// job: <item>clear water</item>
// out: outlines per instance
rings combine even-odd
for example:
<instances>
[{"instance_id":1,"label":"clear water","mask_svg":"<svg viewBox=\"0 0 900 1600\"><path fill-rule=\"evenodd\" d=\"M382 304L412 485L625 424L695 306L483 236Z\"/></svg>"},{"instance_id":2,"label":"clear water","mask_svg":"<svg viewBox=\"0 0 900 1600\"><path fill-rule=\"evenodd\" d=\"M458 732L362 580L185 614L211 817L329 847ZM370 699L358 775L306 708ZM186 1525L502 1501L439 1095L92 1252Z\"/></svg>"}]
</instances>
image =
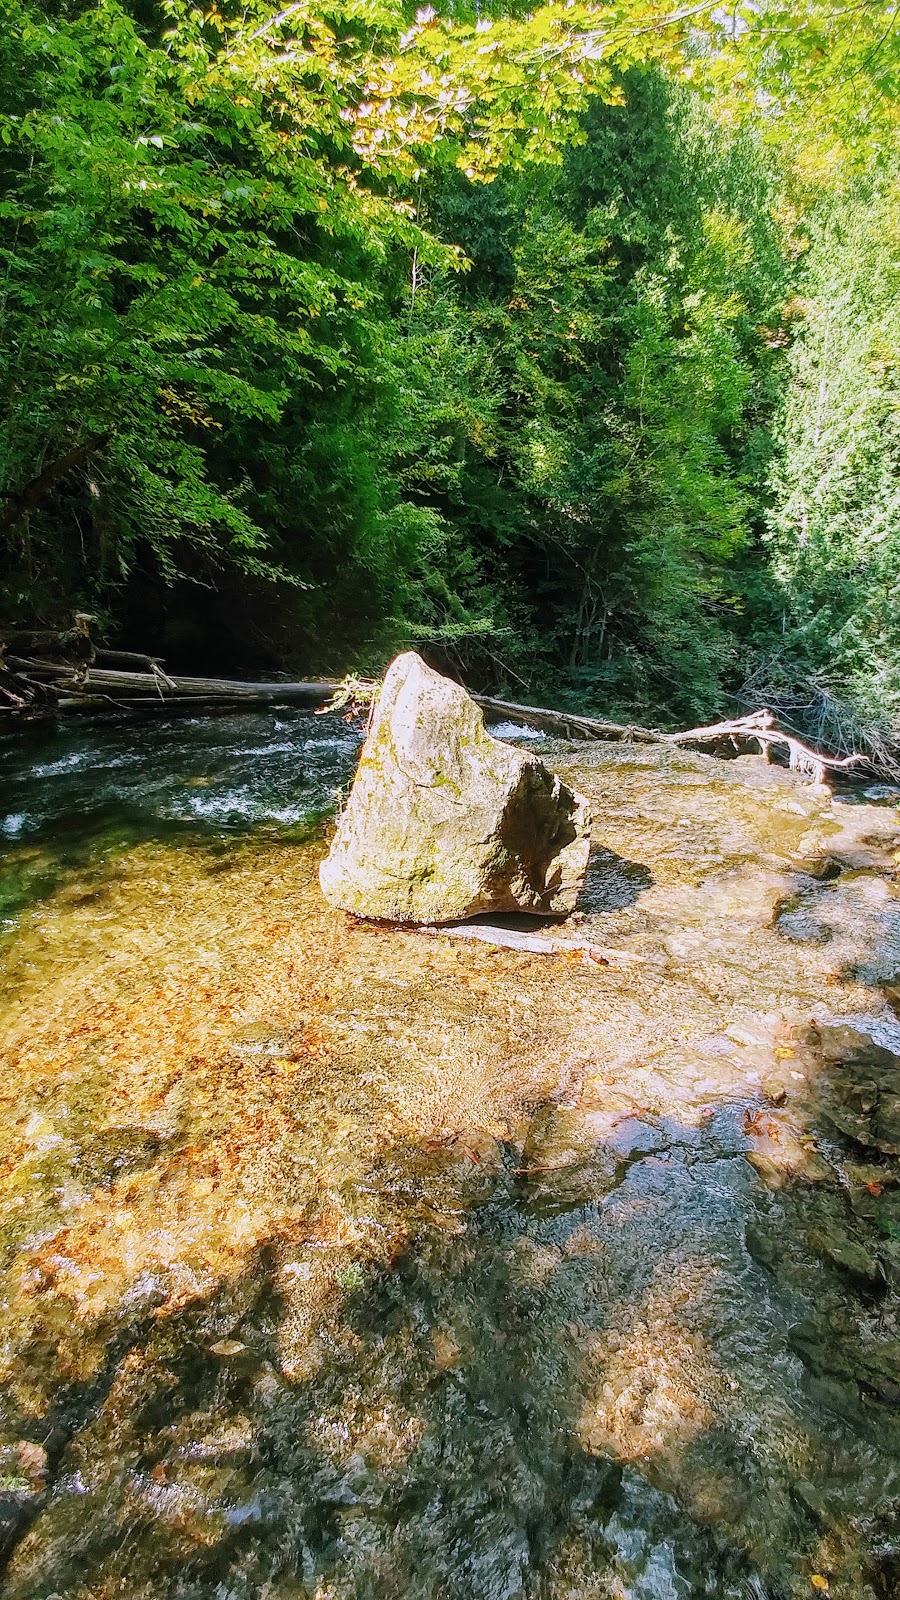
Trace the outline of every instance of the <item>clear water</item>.
<instances>
[{"instance_id":1,"label":"clear water","mask_svg":"<svg viewBox=\"0 0 900 1600\"><path fill-rule=\"evenodd\" d=\"M890 804L840 803L752 760L723 765L670 750L539 745L594 804L597 842L578 923L596 950L540 957L363 926L323 908L315 885L324 819L351 772L358 736L337 721L285 712L164 724L74 724L2 745L0 884L6 928L0 975L0 1516L7 1594L18 1600L257 1600L777 1600L826 1592L852 1600L885 1600L900 1592L900 1059L895 1011L900 968L894 855L900 840Z\"/></svg>"},{"instance_id":2,"label":"clear water","mask_svg":"<svg viewBox=\"0 0 900 1600\"><path fill-rule=\"evenodd\" d=\"M0 738L0 929L8 925L25 903L62 881L68 871L90 863L96 871L114 853L144 839L166 839L202 835L223 840L270 830L301 838L320 819L331 814L351 774L360 739L355 727L300 711L283 710L250 714L140 722L124 719L86 725L77 719Z\"/></svg>"}]
</instances>

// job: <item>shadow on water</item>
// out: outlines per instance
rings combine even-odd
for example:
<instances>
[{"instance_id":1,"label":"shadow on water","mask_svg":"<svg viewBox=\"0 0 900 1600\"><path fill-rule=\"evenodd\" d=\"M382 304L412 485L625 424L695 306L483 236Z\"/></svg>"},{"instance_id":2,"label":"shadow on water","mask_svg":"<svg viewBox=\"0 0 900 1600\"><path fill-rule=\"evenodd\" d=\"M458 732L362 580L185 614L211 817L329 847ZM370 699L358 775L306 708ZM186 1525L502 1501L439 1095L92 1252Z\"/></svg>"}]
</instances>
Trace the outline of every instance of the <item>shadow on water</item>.
<instances>
[{"instance_id":1,"label":"shadow on water","mask_svg":"<svg viewBox=\"0 0 900 1600\"><path fill-rule=\"evenodd\" d=\"M315 1318L309 1315L327 1248L310 1218L263 1243L216 1293L154 1324L152 1309L119 1333L104 1375L91 1390L73 1388L50 1419L19 1418L29 1437L52 1440L54 1483L14 1558L4 1593L12 1600L126 1594L133 1600L330 1596L338 1600L608 1600L779 1599L809 1593L810 1573L838 1573L836 1593L887 1600L900 1547L894 1513L900 1492L900 1378L893 1324L897 1261L892 1223L872 1243L871 1210L899 1175L882 1138L875 1151L885 1188L847 1188L847 1151L861 1140L821 1107L841 1103L859 1065L871 1073L873 1052L845 1033L806 1041L819 1064L809 1122L831 1134L832 1181L761 1188L747 1160L740 1107L723 1103L700 1129L668 1118L616 1118L547 1103L536 1112L523 1145L498 1142L494 1169L473 1168L454 1152L402 1147L387 1154L343 1202L357 1211L377 1188L408 1221L392 1259L373 1268L335 1249Z\"/></svg>"},{"instance_id":2,"label":"shadow on water","mask_svg":"<svg viewBox=\"0 0 900 1600\"><path fill-rule=\"evenodd\" d=\"M5 1593L19 1597L127 1592L130 1596L301 1595L511 1600L514 1596L587 1593L580 1585L605 1572L638 1580L637 1594L743 1595L747 1557L712 1529L694 1525L633 1471L580 1439L586 1397L604 1373L583 1349L608 1326L609 1296L589 1240L602 1226L595 1179L606 1155L588 1154L581 1175L591 1190L551 1217L517 1169L522 1153L509 1147L498 1175L475 1180L479 1191L452 1233L423 1229L391 1264L359 1284L346 1266L340 1314L320 1336L309 1377L291 1383L282 1375L293 1307L283 1288L304 1264L303 1245L279 1239L258 1250L241 1278L152 1331L139 1356L122 1362L102 1408L61 1460L32 1554L24 1546ZM408 1203L422 1190L422 1152L392 1157L391 1170L373 1175Z\"/></svg>"},{"instance_id":3,"label":"shadow on water","mask_svg":"<svg viewBox=\"0 0 900 1600\"><path fill-rule=\"evenodd\" d=\"M651 871L645 864L624 859L610 849L592 844L585 881L579 900L579 909L587 913L596 913L624 909L636 903L642 891L651 887L654 881Z\"/></svg>"},{"instance_id":4,"label":"shadow on water","mask_svg":"<svg viewBox=\"0 0 900 1600\"><path fill-rule=\"evenodd\" d=\"M811 1024L795 1041L797 1062L808 1072L804 1114L815 1163L811 1181L767 1182L758 1194L746 1237L749 1251L771 1280L796 1295L796 1309L787 1332L787 1346L801 1364L804 1394L820 1417L825 1445L817 1472L806 1465L791 1484L791 1494L820 1527L824 1563L839 1567L838 1552L860 1542L842 1591L890 1600L900 1593L900 1167L900 1057L855 1026ZM766 1177L766 1154L757 1163Z\"/></svg>"},{"instance_id":5,"label":"shadow on water","mask_svg":"<svg viewBox=\"0 0 900 1600\"><path fill-rule=\"evenodd\" d=\"M523 1124L473 1150L458 1133L391 1145L360 1169L342 1163L343 1144L304 1179L303 1200L208 1291L170 1312L165 1273L142 1272L101 1327L78 1323L66 1294L66 1243L52 1227L25 1264L33 1336L21 1355L34 1386L9 1386L3 1433L48 1450L47 1492L8 1487L9 1558L4 1595L20 1600L516 1600L797 1600L827 1586L838 1600L894 1600L900 1559L900 1057L853 1026L819 1023L792 1035L790 1105L736 1074L718 1087L708 1062L699 1116L622 1108L621 1075L610 1093L579 1069L577 1086L532 1104ZM74 1161L81 1179L116 1194L120 1175L170 1158L135 1127L121 1149L91 1126ZM588 893L599 910L627 909L653 882L648 868L604 849L594 851ZM306 1160L299 1126L323 1122L325 1106L301 1088L286 1137L288 1188ZM880 915L853 921L845 970L878 974ZM90 1382L78 1377L77 1341L99 1336L108 1356ZM376 1064L374 1032L321 1091ZM560 1006L575 1005L578 969L558 968ZM196 787L216 804L234 790L233 773ZM596 991L598 1007L639 1005L611 985ZM521 1018L509 1027L510 1049L529 1050ZM378 1017L390 1026L399 1005L382 995ZM662 986L666 972L651 965L648 987ZM285 763L296 763L296 741L286 737Z\"/></svg>"},{"instance_id":6,"label":"shadow on water","mask_svg":"<svg viewBox=\"0 0 900 1600\"><path fill-rule=\"evenodd\" d=\"M780 911L777 926L782 935L798 945L830 945L840 977L850 983L861 984L880 993L900 983L900 912L886 903L890 890L886 882L861 877L855 881L842 878L831 884L791 896Z\"/></svg>"}]
</instances>

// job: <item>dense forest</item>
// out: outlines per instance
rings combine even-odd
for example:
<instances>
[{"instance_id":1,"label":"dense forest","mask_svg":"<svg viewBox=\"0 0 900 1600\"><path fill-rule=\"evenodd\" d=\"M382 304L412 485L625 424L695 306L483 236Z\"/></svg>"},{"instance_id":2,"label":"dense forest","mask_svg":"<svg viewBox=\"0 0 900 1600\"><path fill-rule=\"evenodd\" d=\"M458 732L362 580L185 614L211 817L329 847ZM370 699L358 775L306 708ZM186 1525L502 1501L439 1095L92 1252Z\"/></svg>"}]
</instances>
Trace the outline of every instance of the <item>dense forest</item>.
<instances>
[{"instance_id":1,"label":"dense forest","mask_svg":"<svg viewBox=\"0 0 900 1600\"><path fill-rule=\"evenodd\" d=\"M409 645L474 686L615 715L694 720L736 702L834 708L885 726L900 719L900 62L890 4L665 8L652 1L452 4L440 15L390 0L192 6L185 0L2 0L0 43L0 627L64 624L76 607L91 613L107 641L157 648L176 664L237 671L376 672L394 649Z\"/></svg>"}]
</instances>

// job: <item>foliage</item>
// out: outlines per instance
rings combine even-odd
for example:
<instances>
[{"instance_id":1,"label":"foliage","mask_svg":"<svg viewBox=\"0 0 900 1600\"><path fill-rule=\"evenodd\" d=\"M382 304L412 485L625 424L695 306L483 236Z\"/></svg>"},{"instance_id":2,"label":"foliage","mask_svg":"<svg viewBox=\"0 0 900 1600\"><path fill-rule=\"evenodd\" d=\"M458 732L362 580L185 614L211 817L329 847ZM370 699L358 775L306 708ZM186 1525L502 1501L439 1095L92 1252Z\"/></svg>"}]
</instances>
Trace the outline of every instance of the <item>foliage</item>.
<instances>
[{"instance_id":1,"label":"foliage","mask_svg":"<svg viewBox=\"0 0 900 1600\"><path fill-rule=\"evenodd\" d=\"M830 0L806 0L801 7L779 0L753 1L735 9L725 26L706 36L698 55L695 77L714 87L723 115L750 117L784 153L794 184L804 191L807 205L814 207L819 193L839 191L849 172L860 173L891 156L900 123L900 42L896 10L890 0L857 0L851 5L833 5Z\"/></svg>"},{"instance_id":2,"label":"foliage","mask_svg":"<svg viewBox=\"0 0 900 1600\"><path fill-rule=\"evenodd\" d=\"M892 166L900 65L893 12L874 0L853 8L667 6L651 0L454 3L412 11L393 0L301 0L194 8L184 0L0 0L0 616L58 620L75 603L178 655L196 653L204 615L209 662L241 635L259 660L335 673L377 669L396 644L411 641L486 687L545 689L604 710L694 717L763 659L898 703L894 624L896 205Z\"/></svg>"},{"instance_id":3,"label":"foliage","mask_svg":"<svg viewBox=\"0 0 900 1600\"><path fill-rule=\"evenodd\" d=\"M781 421L770 538L780 609L779 657L788 676L825 668L832 680L852 690L855 700L869 712L900 714L900 227L900 181L896 177L875 188L861 184L853 196L824 209L813 228L801 300L794 307L801 328L790 355L791 380Z\"/></svg>"},{"instance_id":4,"label":"foliage","mask_svg":"<svg viewBox=\"0 0 900 1600\"><path fill-rule=\"evenodd\" d=\"M771 179L753 140L722 135L690 95L670 89L659 75L631 73L625 80L625 107L596 106L584 122L585 144L570 153L561 171L496 185L488 196L453 183L434 197L438 225L472 254L473 270L461 287L439 274L418 294L409 336L419 374L416 448L405 467L404 486L435 505L457 536L423 586L433 639L453 640L456 663L485 675L500 657L512 676L533 684L535 673L602 705L703 710L712 706L731 648L720 619L734 609L728 563L748 537L755 451L760 452L757 412L771 357L758 325L766 325L783 293L784 273L770 211Z\"/></svg>"},{"instance_id":5,"label":"foliage","mask_svg":"<svg viewBox=\"0 0 900 1600\"><path fill-rule=\"evenodd\" d=\"M199 13L182 13L165 49L149 45L117 0L101 0L97 7L50 23L7 2L0 52L3 116L0 126L4 287L0 367L5 398L0 464L9 499L73 452L80 475L49 522L21 516L11 530L20 544L22 577L43 581L48 568L68 586L83 561L102 587L131 568L139 544L149 545L165 573L174 575L178 540L194 547L209 566L230 558L252 573L270 571L258 500L241 462L241 439L280 422L296 390L314 391L365 366L370 307L386 255L418 232L393 204L358 189L316 153L338 115L321 97L297 95L290 106L273 96L257 65L206 45Z\"/></svg>"},{"instance_id":6,"label":"foliage","mask_svg":"<svg viewBox=\"0 0 900 1600\"><path fill-rule=\"evenodd\" d=\"M148 553L169 581L184 570L206 581L224 562L301 585L346 568L372 576L376 613L390 610L395 585L384 577L432 528L404 510L354 442L370 443L361 413L379 410L379 356L390 295L412 249L419 263L447 256L416 224L405 192L418 176L422 150L455 131L454 158L488 172L505 151L531 160L556 148L591 78L600 87L610 71L593 48L600 14L579 8L546 7L526 19L456 19L442 25L426 10L409 29L400 8L354 1L325 12L301 3L275 15L258 1L234 16L168 3L168 29L113 0L48 16L18 0L4 0L1 56L0 180L4 278L0 366L4 396L0 472L7 496L8 608L80 592L86 602L101 600ZM628 18L641 31L655 13L644 4L605 14L620 54L629 50ZM294 495L308 508L322 501L329 534L298 550L309 528L291 512ZM336 482L328 496L320 492L324 457ZM662 31L661 54L675 47L676 27Z\"/></svg>"}]
</instances>

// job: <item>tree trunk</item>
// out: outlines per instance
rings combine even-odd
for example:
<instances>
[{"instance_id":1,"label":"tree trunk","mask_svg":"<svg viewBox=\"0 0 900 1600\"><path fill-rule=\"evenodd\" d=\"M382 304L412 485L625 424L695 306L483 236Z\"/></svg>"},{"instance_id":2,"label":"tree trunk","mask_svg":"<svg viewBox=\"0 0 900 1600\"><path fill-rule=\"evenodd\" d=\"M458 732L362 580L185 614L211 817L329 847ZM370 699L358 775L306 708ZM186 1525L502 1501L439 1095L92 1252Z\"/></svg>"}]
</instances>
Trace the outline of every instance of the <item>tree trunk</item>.
<instances>
[{"instance_id":1,"label":"tree trunk","mask_svg":"<svg viewBox=\"0 0 900 1600\"><path fill-rule=\"evenodd\" d=\"M0 534L12 528L20 519L39 507L57 481L75 467L84 463L90 455L107 443L112 436L111 431L97 434L74 446L44 469L21 490L2 495L9 501L7 508L0 513Z\"/></svg>"}]
</instances>

